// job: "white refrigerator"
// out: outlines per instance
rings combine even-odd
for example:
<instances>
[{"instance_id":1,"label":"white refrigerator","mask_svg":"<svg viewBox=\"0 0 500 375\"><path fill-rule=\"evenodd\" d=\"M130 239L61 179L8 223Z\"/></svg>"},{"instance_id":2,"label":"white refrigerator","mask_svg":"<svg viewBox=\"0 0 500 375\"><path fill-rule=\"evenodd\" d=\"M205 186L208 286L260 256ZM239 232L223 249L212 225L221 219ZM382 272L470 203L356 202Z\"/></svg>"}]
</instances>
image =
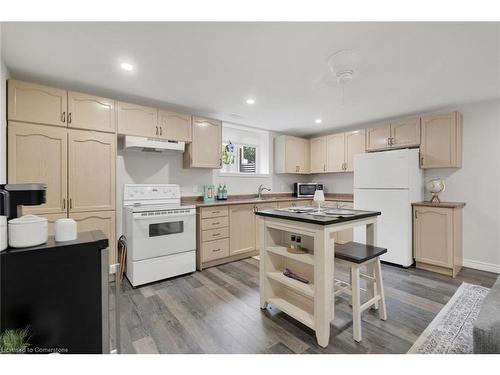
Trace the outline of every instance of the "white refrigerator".
<instances>
[{"instance_id":1,"label":"white refrigerator","mask_svg":"<svg viewBox=\"0 0 500 375\"><path fill-rule=\"evenodd\" d=\"M377 246L387 248L388 252L382 256L381 260L406 267L412 266L413 262L412 229L412 212L411 203L423 200L424 191L423 174L419 166L419 149L403 149L355 155L354 161L354 209L380 211L381 215L378 220L377 227ZM364 227L356 227L354 231L354 241L364 243L366 239L366 232Z\"/></svg>"}]
</instances>

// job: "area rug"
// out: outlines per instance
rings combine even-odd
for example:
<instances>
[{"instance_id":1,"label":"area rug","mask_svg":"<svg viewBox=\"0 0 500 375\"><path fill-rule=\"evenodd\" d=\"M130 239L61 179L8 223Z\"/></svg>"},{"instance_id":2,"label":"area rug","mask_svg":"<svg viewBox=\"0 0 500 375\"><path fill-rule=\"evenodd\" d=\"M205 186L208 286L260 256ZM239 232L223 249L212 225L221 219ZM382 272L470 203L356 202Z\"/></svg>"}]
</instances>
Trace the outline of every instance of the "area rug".
<instances>
[{"instance_id":1,"label":"area rug","mask_svg":"<svg viewBox=\"0 0 500 375\"><path fill-rule=\"evenodd\" d=\"M466 283L462 283L455 293L417 340L407 353L412 354L463 354L472 353L473 341L472 333L473 329L473 324L477 317L484 299L489 290L488 288L476 285Z\"/></svg>"}]
</instances>

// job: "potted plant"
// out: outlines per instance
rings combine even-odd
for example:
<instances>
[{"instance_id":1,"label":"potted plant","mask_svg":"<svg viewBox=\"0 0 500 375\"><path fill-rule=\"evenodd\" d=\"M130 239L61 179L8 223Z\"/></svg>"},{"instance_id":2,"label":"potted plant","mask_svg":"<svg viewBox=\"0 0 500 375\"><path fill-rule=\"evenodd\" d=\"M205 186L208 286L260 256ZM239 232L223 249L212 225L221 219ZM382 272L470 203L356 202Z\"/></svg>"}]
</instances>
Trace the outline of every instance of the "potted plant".
<instances>
[{"instance_id":1,"label":"potted plant","mask_svg":"<svg viewBox=\"0 0 500 375\"><path fill-rule=\"evenodd\" d=\"M21 329L10 329L6 330L0 334L0 353L5 354L21 354L25 353L27 348L29 345L28 341L30 336L29 327Z\"/></svg>"}]
</instances>

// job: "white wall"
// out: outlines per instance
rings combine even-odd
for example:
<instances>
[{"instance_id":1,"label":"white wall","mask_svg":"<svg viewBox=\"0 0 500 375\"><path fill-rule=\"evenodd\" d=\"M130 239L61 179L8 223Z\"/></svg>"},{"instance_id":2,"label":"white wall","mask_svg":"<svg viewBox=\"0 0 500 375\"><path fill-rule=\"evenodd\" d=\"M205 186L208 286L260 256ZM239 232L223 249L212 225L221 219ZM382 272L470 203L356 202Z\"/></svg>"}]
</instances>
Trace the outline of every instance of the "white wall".
<instances>
[{"instance_id":1,"label":"white wall","mask_svg":"<svg viewBox=\"0 0 500 375\"><path fill-rule=\"evenodd\" d=\"M463 167L459 169L440 169L426 170L424 174L426 180L437 177L445 178L446 190L441 196L442 200L467 202L463 212L463 226L464 266L500 273L500 99L465 105L444 110L458 110L464 114L463 135ZM313 175L311 179L325 184L326 189L330 192L353 193L353 173L337 173L339 174Z\"/></svg>"}]
</instances>

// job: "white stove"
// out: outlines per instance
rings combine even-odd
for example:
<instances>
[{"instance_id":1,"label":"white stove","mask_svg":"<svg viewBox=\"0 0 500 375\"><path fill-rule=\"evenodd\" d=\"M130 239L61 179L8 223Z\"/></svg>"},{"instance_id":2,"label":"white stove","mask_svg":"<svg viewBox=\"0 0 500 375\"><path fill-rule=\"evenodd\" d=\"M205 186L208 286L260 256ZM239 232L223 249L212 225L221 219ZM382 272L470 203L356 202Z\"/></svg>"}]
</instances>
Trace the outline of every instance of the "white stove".
<instances>
[{"instance_id":1,"label":"white stove","mask_svg":"<svg viewBox=\"0 0 500 375\"><path fill-rule=\"evenodd\" d=\"M170 184L125 184L124 189L124 234L127 239L128 250L126 271L127 277L134 287L140 285L195 271L196 263L196 211L194 205L181 205L180 185Z\"/></svg>"}]
</instances>

